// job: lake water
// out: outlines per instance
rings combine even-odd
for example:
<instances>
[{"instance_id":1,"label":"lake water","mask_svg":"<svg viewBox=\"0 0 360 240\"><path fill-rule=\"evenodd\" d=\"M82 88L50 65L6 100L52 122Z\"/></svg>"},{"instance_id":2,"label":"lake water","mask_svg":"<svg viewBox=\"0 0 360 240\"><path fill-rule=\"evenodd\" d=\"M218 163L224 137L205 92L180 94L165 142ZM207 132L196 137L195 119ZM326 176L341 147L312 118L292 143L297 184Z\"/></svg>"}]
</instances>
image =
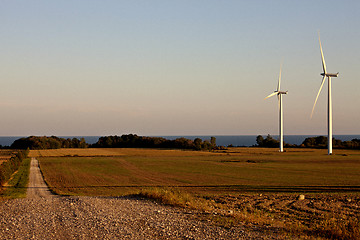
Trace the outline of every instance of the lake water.
<instances>
[{"instance_id":1,"label":"lake water","mask_svg":"<svg viewBox=\"0 0 360 240\"><path fill-rule=\"evenodd\" d=\"M226 146L230 145L237 146L252 146L256 144L256 139L257 135L247 135L221 136L213 135L216 137L216 141L217 145ZM315 137L320 135L285 135L283 140L287 143L300 145L307 137ZM74 137L79 139L83 137L87 143L92 144L97 142L100 136L59 136L62 138L74 138ZM22 137L16 136L18 137L11 136L9 137L0 137L0 145L5 146L10 146L13 142ZM207 136L157 136L159 137L163 137L170 140L173 140L177 138L184 137L190 139L200 138L203 140L210 140L211 135ZM349 141L356 138L360 140L360 135L334 135L334 138L344 141ZM274 134L272 137L276 139L279 137ZM263 135L264 139L267 135Z\"/></svg>"}]
</instances>

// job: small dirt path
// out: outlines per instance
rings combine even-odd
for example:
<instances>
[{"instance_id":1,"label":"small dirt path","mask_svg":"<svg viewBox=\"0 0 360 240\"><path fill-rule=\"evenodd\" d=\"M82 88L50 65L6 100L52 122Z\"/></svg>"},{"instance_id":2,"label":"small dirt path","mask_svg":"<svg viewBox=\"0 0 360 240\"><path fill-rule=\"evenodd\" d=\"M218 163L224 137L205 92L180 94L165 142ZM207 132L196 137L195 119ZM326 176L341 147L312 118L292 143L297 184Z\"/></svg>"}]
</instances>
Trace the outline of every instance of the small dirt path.
<instances>
[{"instance_id":1,"label":"small dirt path","mask_svg":"<svg viewBox=\"0 0 360 240\"><path fill-rule=\"evenodd\" d=\"M124 197L82 197L56 196L51 194L42 177L37 160L33 158L31 162L29 187L26 198L9 200L0 203L0 239L263 239L268 238L253 232L247 232L240 227L228 229L216 226L207 221L196 220L193 213L185 210L157 204L151 201L136 198Z\"/></svg>"}]
</instances>

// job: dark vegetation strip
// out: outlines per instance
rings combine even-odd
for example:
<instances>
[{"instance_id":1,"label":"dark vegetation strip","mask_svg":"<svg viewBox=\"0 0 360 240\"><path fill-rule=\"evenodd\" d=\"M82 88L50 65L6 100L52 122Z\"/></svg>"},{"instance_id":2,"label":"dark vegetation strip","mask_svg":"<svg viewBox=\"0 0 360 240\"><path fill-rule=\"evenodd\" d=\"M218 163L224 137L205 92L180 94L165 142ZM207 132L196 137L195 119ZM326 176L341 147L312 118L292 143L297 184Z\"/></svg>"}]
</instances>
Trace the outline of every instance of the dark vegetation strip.
<instances>
[{"instance_id":1,"label":"dark vegetation strip","mask_svg":"<svg viewBox=\"0 0 360 240\"><path fill-rule=\"evenodd\" d=\"M92 144L86 143L85 139L69 138L65 139L54 136L49 137L45 136L31 136L15 140L10 147L11 149L29 149L34 150L49 149L72 148L155 148L205 150L225 150L226 147L216 145L216 138L212 137L208 140L203 141L202 139L198 138L192 140L181 137L174 140L170 140L160 137L153 137L139 136L135 134L126 134L128 135L116 136L118 135L100 137L96 143ZM327 148L327 137L323 136L306 138L300 145L284 143L284 147L289 148ZM270 135L264 138L261 134L256 137L256 142L257 144L252 147L258 147L275 148L279 147L279 141L275 139ZM360 149L360 139L353 139L350 141L343 141L333 138L333 148L338 149ZM227 147L233 147L231 144Z\"/></svg>"},{"instance_id":2,"label":"dark vegetation strip","mask_svg":"<svg viewBox=\"0 0 360 240\"><path fill-rule=\"evenodd\" d=\"M75 138L71 139L70 138L66 139L57 137L55 136L48 137L44 136L41 137L37 136L28 136L30 137L22 138L18 139L14 141L10 147L10 148L15 149L28 149L32 150L47 149L73 148L87 148L89 145L86 143L84 138L79 139Z\"/></svg>"},{"instance_id":3,"label":"dark vegetation strip","mask_svg":"<svg viewBox=\"0 0 360 240\"><path fill-rule=\"evenodd\" d=\"M328 144L328 138L324 136L318 136L316 137L310 137L305 139L300 145L284 143L284 147L289 148L316 148L323 149L327 148ZM353 139L350 141L343 141L333 138L333 148L338 149L360 149L360 139ZM258 135L256 138L257 145L255 146L260 147L276 148L279 147L279 141L273 138L269 134L265 139L262 135Z\"/></svg>"},{"instance_id":4,"label":"dark vegetation strip","mask_svg":"<svg viewBox=\"0 0 360 240\"><path fill-rule=\"evenodd\" d=\"M11 147L14 149L29 149L34 150L68 148L85 148L89 147L94 148L152 148L181 149L204 150L221 149L221 147L216 147L216 137L211 137L209 141L198 138L192 140L184 138L179 138L174 140L170 140L160 137L152 137L138 136L135 134L127 134L129 135L100 137L96 143L91 145L86 143L84 138L78 139L75 138L71 139L65 139L54 136L48 137L44 136L42 137L32 136L15 140Z\"/></svg>"},{"instance_id":5,"label":"dark vegetation strip","mask_svg":"<svg viewBox=\"0 0 360 240\"><path fill-rule=\"evenodd\" d=\"M27 158L22 161L22 162L18 170L14 175L10 181L8 182L7 187L5 187L3 192L1 195L6 198L18 198L25 197L26 195L27 187L29 180L30 165L31 159Z\"/></svg>"},{"instance_id":6,"label":"dark vegetation strip","mask_svg":"<svg viewBox=\"0 0 360 240\"><path fill-rule=\"evenodd\" d=\"M0 165L0 186L3 186L10 178L15 171L17 171L20 166L22 162L27 156L29 151L28 150L24 151L25 150L19 150L17 153L8 160L4 162Z\"/></svg>"}]
</instances>

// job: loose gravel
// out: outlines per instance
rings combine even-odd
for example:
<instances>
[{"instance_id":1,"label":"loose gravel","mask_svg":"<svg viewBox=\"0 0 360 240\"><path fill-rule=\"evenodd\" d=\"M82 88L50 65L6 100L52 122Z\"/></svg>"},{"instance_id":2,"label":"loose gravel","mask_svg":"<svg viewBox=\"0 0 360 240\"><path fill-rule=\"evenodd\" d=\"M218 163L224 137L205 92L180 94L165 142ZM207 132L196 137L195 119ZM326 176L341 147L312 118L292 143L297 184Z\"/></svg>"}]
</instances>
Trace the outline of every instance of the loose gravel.
<instances>
[{"instance_id":1,"label":"loose gravel","mask_svg":"<svg viewBox=\"0 0 360 240\"><path fill-rule=\"evenodd\" d=\"M36 159L32 158L27 198L8 200L0 203L0 239L252 239L267 238L256 233L245 231L240 227L235 227L228 229L214 225L210 222L196 219L192 213L186 210L158 204L152 201L131 197L80 197L58 196L52 195L44 182Z\"/></svg>"}]
</instances>

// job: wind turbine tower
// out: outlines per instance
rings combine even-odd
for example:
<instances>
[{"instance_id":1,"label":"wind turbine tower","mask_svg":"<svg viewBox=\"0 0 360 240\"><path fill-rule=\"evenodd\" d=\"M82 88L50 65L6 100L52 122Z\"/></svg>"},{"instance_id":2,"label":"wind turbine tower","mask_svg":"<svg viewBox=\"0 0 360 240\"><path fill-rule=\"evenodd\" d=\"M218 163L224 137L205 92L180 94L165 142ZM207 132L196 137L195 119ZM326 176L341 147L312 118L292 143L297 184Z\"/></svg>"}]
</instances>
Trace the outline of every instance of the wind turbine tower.
<instances>
[{"instance_id":1,"label":"wind turbine tower","mask_svg":"<svg viewBox=\"0 0 360 240\"><path fill-rule=\"evenodd\" d=\"M275 95L277 95L278 99L279 113L279 134L280 142L279 151L282 152L283 152L283 112L282 99L282 95L288 93L288 91L285 92L280 90L281 80L281 74L282 68L280 65L280 70L278 82L278 86L276 91L265 98L266 99L271 97Z\"/></svg>"},{"instance_id":2,"label":"wind turbine tower","mask_svg":"<svg viewBox=\"0 0 360 240\"><path fill-rule=\"evenodd\" d=\"M316 97L312 111L311 116L312 117L318 98L324 84L326 77L328 78L328 110L327 114L328 124L328 155L332 155L332 105L331 86L331 77L338 77L339 72L337 73L328 73L326 70L326 66L320 39L320 34L318 34L319 36L319 41L321 54L323 70L323 73L319 74L323 76L320 88Z\"/></svg>"}]
</instances>

